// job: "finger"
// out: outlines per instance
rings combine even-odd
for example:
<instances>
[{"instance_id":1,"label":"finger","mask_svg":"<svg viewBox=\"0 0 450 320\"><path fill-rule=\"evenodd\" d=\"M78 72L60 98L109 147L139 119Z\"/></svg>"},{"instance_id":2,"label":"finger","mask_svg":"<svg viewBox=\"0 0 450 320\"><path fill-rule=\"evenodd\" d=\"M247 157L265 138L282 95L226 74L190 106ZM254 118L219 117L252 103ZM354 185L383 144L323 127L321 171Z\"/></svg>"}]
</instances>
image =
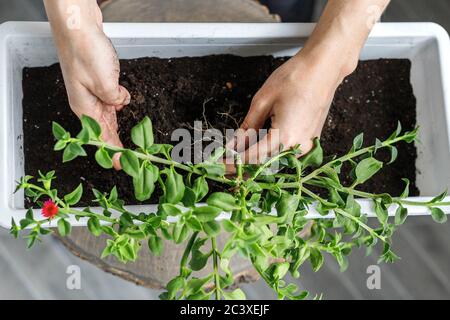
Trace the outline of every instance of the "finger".
<instances>
[{"instance_id":1,"label":"finger","mask_svg":"<svg viewBox=\"0 0 450 320\"><path fill-rule=\"evenodd\" d=\"M267 108L268 102L265 100L256 96L255 96L252 102L249 110L241 126L242 129L247 130L251 128L257 130L263 127L266 120L268 118L269 108Z\"/></svg>"},{"instance_id":2,"label":"finger","mask_svg":"<svg viewBox=\"0 0 450 320\"><path fill-rule=\"evenodd\" d=\"M278 153L280 148L280 136L277 130L271 129L268 134L257 143L249 147L245 152L241 153L241 158L245 163L250 164L261 164L267 159Z\"/></svg>"},{"instance_id":3,"label":"finger","mask_svg":"<svg viewBox=\"0 0 450 320\"><path fill-rule=\"evenodd\" d=\"M122 107L129 104L131 99L131 95L126 88L122 86L117 84L112 86L106 85L99 89L93 92L96 96L106 104L109 105Z\"/></svg>"},{"instance_id":4,"label":"finger","mask_svg":"<svg viewBox=\"0 0 450 320\"><path fill-rule=\"evenodd\" d=\"M116 110L116 111L120 111L131 102L131 95L128 90L124 87L123 86L119 86L120 88L120 90L125 90L128 94L127 98L124 104L118 105L115 106Z\"/></svg>"},{"instance_id":5,"label":"finger","mask_svg":"<svg viewBox=\"0 0 450 320\"><path fill-rule=\"evenodd\" d=\"M118 126L117 122L116 111L113 106L103 106L104 110L103 114L101 118L100 124L102 128L102 139L108 144L122 148L124 146L120 140L118 133ZM120 154L116 153L113 157L113 165L116 170L121 170L120 159Z\"/></svg>"}]
</instances>

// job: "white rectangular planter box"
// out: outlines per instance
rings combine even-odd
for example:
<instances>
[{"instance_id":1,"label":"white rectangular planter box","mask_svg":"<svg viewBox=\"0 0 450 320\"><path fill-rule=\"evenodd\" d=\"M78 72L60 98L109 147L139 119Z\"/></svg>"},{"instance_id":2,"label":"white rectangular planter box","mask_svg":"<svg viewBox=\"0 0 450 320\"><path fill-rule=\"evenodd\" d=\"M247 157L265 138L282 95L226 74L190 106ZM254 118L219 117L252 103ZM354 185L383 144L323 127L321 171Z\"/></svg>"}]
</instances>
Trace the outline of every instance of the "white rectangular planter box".
<instances>
[{"instance_id":1,"label":"white rectangular planter box","mask_svg":"<svg viewBox=\"0 0 450 320\"><path fill-rule=\"evenodd\" d=\"M417 121L421 128L417 162L417 184L423 196L415 200L425 200L430 196L437 195L450 186L450 41L446 31L434 23L401 23L397 24L380 24L375 27L361 55L361 59L394 58L409 58L412 62L412 82L417 102ZM134 24L113 23L104 25L105 31L115 45L120 58L134 58L152 56L163 57L200 56L216 54L292 56L301 48L314 28L312 24ZM23 191L13 194L17 180L24 175L24 158L22 146L22 67L47 66L58 61L48 23L7 22L0 26L0 226L9 227L11 218L18 220L25 215ZM131 211L155 210L155 206L129 206ZM372 205L367 201L360 201L365 212L373 216ZM424 208L410 207L410 215L428 214ZM76 225L84 225L85 221L71 221ZM318 217L314 209L310 217ZM443 210L450 214L450 206Z\"/></svg>"}]
</instances>

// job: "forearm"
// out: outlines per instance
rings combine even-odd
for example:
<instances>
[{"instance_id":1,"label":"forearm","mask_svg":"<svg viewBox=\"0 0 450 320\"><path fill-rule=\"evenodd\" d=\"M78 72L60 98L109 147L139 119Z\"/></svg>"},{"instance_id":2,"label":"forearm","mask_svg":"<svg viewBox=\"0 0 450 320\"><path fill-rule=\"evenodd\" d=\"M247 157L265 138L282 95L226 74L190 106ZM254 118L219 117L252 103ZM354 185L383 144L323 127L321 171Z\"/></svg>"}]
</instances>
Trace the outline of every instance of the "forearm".
<instances>
[{"instance_id":1,"label":"forearm","mask_svg":"<svg viewBox=\"0 0 450 320\"><path fill-rule=\"evenodd\" d=\"M56 43L58 47L69 39L82 38L86 32L90 32L93 28L100 27L101 29L102 18L101 13L95 0L44 0L44 4Z\"/></svg>"},{"instance_id":2,"label":"forearm","mask_svg":"<svg viewBox=\"0 0 450 320\"><path fill-rule=\"evenodd\" d=\"M305 46L303 54L327 61L339 70L341 79L342 78L353 72L357 64L360 52L375 22L386 8L391 0L329 0L322 16L313 33Z\"/></svg>"}]
</instances>

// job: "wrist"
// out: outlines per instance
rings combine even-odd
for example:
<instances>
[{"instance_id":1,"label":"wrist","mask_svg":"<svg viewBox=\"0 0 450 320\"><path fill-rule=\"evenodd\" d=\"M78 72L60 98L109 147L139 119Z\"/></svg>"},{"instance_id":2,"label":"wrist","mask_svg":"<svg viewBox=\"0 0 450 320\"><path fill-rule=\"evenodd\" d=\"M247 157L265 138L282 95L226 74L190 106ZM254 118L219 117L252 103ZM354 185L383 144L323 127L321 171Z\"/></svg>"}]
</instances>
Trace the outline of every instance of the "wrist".
<instances>
[{"instance_id":1,"label":"wrist","mask_svg":"<svg viewBox=\"0 0 450 320\"><path fill-rule=\"evenodd\" d=\"M339 85L349 74L353 73L357 66L358 62L358 55L351 56L348 54L338 53L333 50L329 50L317 47L311 48L312 49L306 47L292 58L299 67L300 72L305 72L305 68L308 73L313 73L319 75L322 80L321 81L334 87Z\"/></svg>"},{"instance_id":2,"label":"wrist","mask_svg":"<svg viewBox=\"0 0 450 320\"><path fill-rule=\"evenodd\" d=\"M346 77L355 71L358 64L359 56L359 49L354 47L353 45L348 46L345 42L340 40L340 38L334 38L329 41L317 42L312 41L306 44L304 48L296 55L304 59L309 61L312 63L320 65L327 68L328 72L332 72L338 77L340 82Z\"/></svg>"},{"instance_id":3,"label":"wrist","mask_svg":"<svg viewBox=\"0 0 450 320\"><path fill-rule=\"evenodd\" d=\"M97 31L102 28L102 14L95 0L44 0L44 2L47 14L56 42L62 41L67 42L67 37L71 41L75 41L78 39L82 39L89 33Z\"/></svg>"}]
</instances>

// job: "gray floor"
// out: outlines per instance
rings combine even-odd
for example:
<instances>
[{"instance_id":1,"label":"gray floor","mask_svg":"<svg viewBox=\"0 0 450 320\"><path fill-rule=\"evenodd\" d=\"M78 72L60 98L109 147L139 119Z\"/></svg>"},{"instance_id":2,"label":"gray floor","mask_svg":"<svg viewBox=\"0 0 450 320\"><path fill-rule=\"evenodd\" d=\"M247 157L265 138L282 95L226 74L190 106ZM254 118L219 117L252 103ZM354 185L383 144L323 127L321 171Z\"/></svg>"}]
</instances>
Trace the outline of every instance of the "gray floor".
<instances>
[{"instance_id":1,"label":"gray floor","mask_svg":"<svg viewBox=\"0 0 450 320\"><path fill-rule=\"evenodd\" d=\"M396 234L394 248L403 259L393 265L381 265L381 290L369 290L366 284L368 276L366 268L376 264L376 257L365 257L365 252L357 251L351 256L349 270L341 275L333 259L327 258L324 268L316 275L308 268L304 268L300 281L301 287L309 290L313 295L323 293L326 299L450 299L450 224L436 225L428 218L410 218L404 227ZM158 292L140 287L104 272L70 254L61 245L51 238L47 238L45 242L30 251L25 250L25 242L11 239L7 231L0 229L0 299L84 299L157 299ZM382 20L387 21L435 21L450 30L450 2L446 0L394 0ZM0 0L0 22L10 20L45 20L45 14L39 0ZM261 282L243 287L251 299L268 299L274 297L269 289ZM68 290L65 285L69 276L66 272L71 265L79 265L81 272L81 290Z\"/></svg>"}]
</instances>

